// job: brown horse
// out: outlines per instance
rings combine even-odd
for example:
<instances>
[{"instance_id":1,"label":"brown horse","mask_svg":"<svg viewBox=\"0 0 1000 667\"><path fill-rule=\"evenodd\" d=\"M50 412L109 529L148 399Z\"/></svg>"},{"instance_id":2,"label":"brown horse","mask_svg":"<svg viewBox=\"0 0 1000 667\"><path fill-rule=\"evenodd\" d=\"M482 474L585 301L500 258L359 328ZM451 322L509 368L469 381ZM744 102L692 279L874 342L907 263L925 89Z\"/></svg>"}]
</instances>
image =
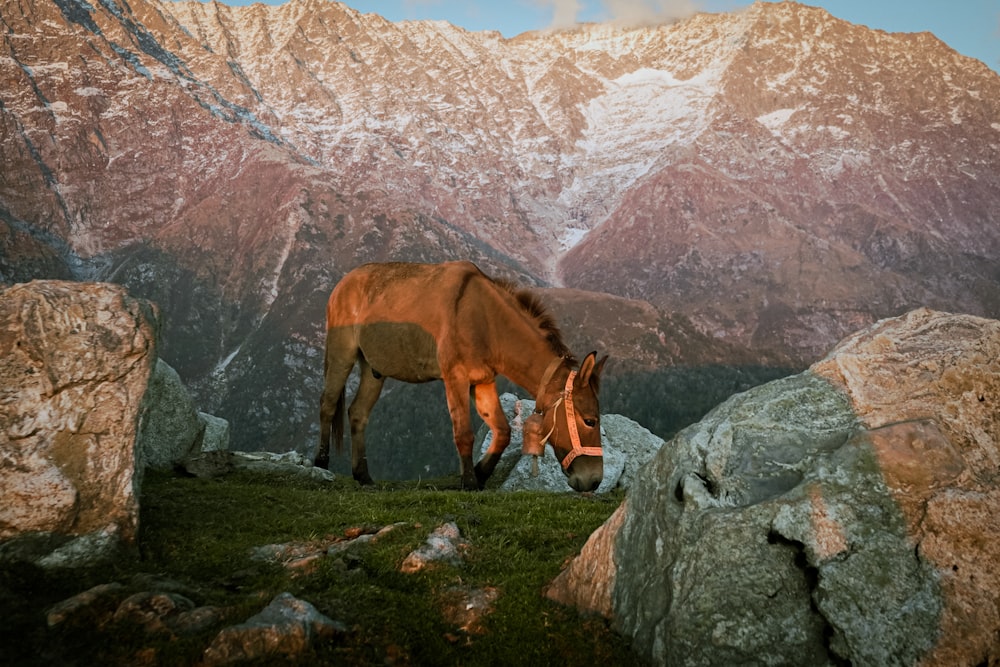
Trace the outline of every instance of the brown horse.
<instances>
[{"instance_id":1,"label":"brown horse","mask_svg":"<svg viewBox=\"0 0 1000 667\"><path fill-rule=\"evenodd\" d=\"M537 407L532 425L540 431L552 445L571 486L578 491L592 491L603 478L598 401L599 377L607 357L598 362L595 353L588 354L578 370L550 316L532 295L489 278L470 262L452 262L437 265L397 263L364 265L348 273L334 289L328 301L324 388L320 408L321 437L315 465L328 467L331 440L339 452L342 448L346 382L356 362L360 364L360 385L348 411L352 442L352 474L361 484L371 483L365 452L364 432L371 410L379 397L386 376L409 382L443 380L460 463L462 488L482 488L510 440L510 428L497 396L496 377L500 373L534 394ZM477 411L493 433L492 444L474 469L472 458L474 440L470 410L470 395L474 396Z\"/></svg>"}]
</instances>

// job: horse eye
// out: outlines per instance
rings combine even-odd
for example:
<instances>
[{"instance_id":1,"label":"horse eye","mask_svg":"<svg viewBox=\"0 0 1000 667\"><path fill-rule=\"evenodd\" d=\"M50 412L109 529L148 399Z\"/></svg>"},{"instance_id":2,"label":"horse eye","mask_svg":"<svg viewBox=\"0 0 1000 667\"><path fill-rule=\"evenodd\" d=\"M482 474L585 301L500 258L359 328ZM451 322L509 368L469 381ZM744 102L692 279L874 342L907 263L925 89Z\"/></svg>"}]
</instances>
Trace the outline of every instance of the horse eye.
<instances>
[{"instance_id":1,"label":"horse eye","mask_svg":"<svg viewBox=\"0 0 1000 667\"><path fill-rule=\"evenodd\" d=\"M597 421L595 419L591 418L586 418L588 419L584 419L584 422L587 427L593 428L597 425Z\"/></svg>"}]
</instances>

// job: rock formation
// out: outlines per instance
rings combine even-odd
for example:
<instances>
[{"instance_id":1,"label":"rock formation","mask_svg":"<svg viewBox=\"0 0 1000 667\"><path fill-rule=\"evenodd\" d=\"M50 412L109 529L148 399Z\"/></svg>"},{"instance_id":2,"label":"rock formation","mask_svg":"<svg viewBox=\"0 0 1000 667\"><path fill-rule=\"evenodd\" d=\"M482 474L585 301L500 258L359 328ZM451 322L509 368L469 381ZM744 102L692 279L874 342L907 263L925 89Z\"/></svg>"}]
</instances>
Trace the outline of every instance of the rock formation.
<instances>
[{"instance_id":1,"label":"rock formation","mask_svg":"<svg viewBox=\"0 0 1000 667\"><path fill-rule=\"evenodd\" d=\"M807 371L736 395L670 441L639 475L622 508L593 536L584 551L548 590L552 598L609 615L638 651L657 664L780 663L811 664L986 664L1000 658L1000 614L997 606L1000 498L1000 322L921 309L877 324L849 338Z\"/></svg>"},{"instance_id":2,"label":"rock formation","mask_svg":"<svg viewBox=\"0 0 1000 667\"><path fill-rule=\"evenodd\" d=\"M0 532L4 551L37 552L49 564L65 564L100 556L122 544L134 544L138 521L137 487L143 466L136 459L136 441L145 413L144 397L156 358L156 318L150 304L129 297L123 288L114 285L39 281L7 288L0 292Z\"/></svg>"},{"instance_id":3,"label":"rock formation","mask_svg":"<svg viewBox=\"0 0 1000 667\"><path fill-rule=\"evenodd\" d=\"M114 284L38 281L0 290L0 542L0 558L30 560L45 565L76 565L108 555L116 546L133 544L138 520L138 495L146 468L170 470L196 452L228 448L228 422L200 412L175 371L155 355L159 319L152 304L129 297L123 288Z\"/></svg>"}]
</instances>

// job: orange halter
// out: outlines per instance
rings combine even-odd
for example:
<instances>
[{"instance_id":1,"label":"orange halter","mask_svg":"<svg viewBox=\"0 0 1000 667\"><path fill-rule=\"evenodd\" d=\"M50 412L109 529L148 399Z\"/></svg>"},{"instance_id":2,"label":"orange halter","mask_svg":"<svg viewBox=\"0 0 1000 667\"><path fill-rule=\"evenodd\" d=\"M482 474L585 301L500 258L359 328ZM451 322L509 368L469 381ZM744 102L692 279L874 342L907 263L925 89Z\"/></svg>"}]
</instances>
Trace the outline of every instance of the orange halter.
<instances>
[{"instance_id":1,"label":"orange halter","mask_svg":"<svg viewBox=\"0 0 1000 667\"><path fill-rule=\"evenodd\" d=\"M572 448L561 463L564 470L569 468L575 458L581 455L596 456L604 456L601 447L582 447L575 416L575 408L572 396L573 392L573 381L578 372L572 370L568 375L563 395L567 422Z\"/></svg>"}]
</instances>

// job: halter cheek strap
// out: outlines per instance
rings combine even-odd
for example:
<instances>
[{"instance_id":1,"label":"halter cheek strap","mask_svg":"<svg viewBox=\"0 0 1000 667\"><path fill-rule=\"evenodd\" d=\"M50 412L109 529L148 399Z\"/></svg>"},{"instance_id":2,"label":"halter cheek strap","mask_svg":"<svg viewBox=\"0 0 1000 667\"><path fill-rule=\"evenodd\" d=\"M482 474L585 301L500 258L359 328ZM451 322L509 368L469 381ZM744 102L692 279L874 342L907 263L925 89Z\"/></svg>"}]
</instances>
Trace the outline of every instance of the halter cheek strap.
<instances>
[{"instance_id":1,"label":"halter cheek strap","mask_svg":"<svg viewBox=\"0 0 1000 667\"><path fill-rule=\"evenodd\" d=\"M567 469L577 457L582 455L593 456L602 456L604 451L599 447L582 447L576 421L575 408L572 396L573 392L573 383L577 371L571 371L568 376L564 391L566 419L572 445L572 449L563 460L561 464L563 469Z\"/></svg>"}]
</instances>

